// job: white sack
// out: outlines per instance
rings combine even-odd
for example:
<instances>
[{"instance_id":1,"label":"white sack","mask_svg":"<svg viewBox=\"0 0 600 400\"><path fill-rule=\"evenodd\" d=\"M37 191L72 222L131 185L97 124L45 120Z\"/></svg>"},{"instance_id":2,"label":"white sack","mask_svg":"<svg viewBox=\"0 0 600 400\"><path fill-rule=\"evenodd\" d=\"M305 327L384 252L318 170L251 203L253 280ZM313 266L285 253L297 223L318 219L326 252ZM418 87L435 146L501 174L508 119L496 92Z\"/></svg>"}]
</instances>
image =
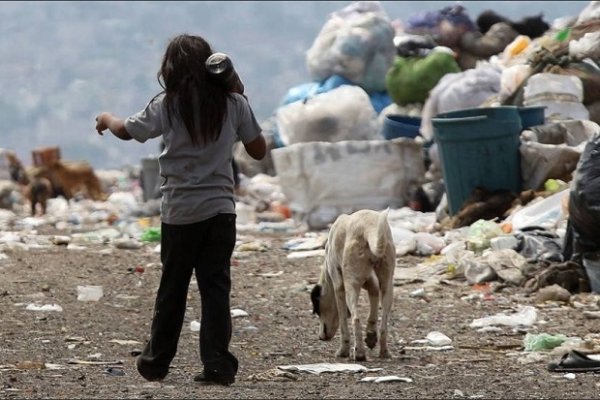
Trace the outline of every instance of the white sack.
<instances>
[{"instance_id":1,"label":"white sack","mask_svg":"<svg viewBox=\"0 0 600 400\"><path fill-rule=\"evenodd\" d=\"M273 160L283 193L290 202L291 209L307 216L311 227L325 227L341 213L349 213L364 208L379 210L387 207L396 208L404 206L408 202L407 194L412 186L419 185L424 175L423 145L409 138L399 138L394 140L358 141L344 141L336 143L319 142L301 143L272 150Z\"/></svg>"},{"instance_id":2,"label":"white sack","mask_svg":"<svg viewBox=\"0 0 600 400\"><path fill-rule=\"evenodd\" d=\"M563 75L548 73L539 73L530 77L524 89L524 93L523 106L546 106L545 114L547 119L557 120L564 119L589 120L589 112L583 104L583 84L579 77L571 75Z\"/></svg>"}]
</instances>

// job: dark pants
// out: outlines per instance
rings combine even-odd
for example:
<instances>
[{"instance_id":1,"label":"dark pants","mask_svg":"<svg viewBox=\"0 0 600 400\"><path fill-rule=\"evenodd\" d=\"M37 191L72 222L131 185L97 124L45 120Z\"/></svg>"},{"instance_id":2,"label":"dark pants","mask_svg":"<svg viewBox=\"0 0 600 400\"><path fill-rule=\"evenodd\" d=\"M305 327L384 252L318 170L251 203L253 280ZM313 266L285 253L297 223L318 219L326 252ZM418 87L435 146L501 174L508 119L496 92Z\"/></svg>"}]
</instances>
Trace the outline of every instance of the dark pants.
<instances>
[{"instance_id":1,"label":"dark pants","mask_svg":"<svg viewBox=\"0 0 600 400\"><path fill-rule=\"evenodd\" d=\"M170 363L175 356L186 309L186 303L189 285L193 270L197 280L201 302L200 355L206 375L235 376L238 368L238 361L229 351L232 329L230 309L230 260L236 240L235 214L220 214L208 220L188 225L171 225L163 223L161 229L161 259L163 267L161 279L155 303L154 314L151 327L151 337L138 360L138 368L148 376L162 377L166 376Z\"/></svg>"}]
</instances>

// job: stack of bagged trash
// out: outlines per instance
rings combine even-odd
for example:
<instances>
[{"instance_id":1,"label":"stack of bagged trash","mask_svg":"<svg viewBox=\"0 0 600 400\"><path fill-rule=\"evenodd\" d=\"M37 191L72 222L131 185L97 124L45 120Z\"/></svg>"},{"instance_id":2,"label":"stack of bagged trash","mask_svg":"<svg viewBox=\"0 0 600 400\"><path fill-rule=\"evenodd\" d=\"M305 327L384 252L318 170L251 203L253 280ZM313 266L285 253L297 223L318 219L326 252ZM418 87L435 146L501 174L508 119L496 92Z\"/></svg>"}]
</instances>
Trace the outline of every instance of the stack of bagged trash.
<instances>
[{"instance_id":1,"label":"stack of bagged trash","mask_svg":"<svg viewBox=\"0 0 600 400\"><path fill-rule=\"evenodd\" d=\"M275 114L277 135L280 146L271 152L276 173L293 213L314 229L326 228L339 214L365 208L400 207L408 203L408 192L419 183L424 173L423 152L420 144L411 139L392 142L384 141L378 116L392 101L388 94L386 78L387 71L393 66L396 56L394 41L395 32L390 19L380 2L364 1L354 3L330 15L306 54L307 69L314 81L292 87L284 97Z\"/></svg>"}]
</instances>

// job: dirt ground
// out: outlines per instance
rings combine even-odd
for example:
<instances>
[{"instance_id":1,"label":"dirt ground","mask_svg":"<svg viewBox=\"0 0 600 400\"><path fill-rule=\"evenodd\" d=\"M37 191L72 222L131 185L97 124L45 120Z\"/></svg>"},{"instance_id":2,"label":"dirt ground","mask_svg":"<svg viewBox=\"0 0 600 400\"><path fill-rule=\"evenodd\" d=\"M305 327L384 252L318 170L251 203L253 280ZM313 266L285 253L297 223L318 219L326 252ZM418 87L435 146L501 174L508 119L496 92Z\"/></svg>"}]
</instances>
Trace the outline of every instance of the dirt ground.
<instances>
[{"instance_id":1,"label":"dirt ground","mask_svg":"<svg viewBox=\"0 0 600 400\"><path fill-rule=\"evenodd\" d=\"M190 287L188 308L177 355L167 378L161 383L147 383L135 371L135 356L148 338L154 299L160 275L160 263L155 242L135 250L116 249L109 243L88 244L74 249L50 243L51 235L64 233L40 227L37 235L26 242L48 244L40 247L4 249L7 258L0 260L0 398L7 398L430 398L596 398L600 396L600 380L596 374L579 374L573 379L547 371L548 362L559 356L549 356L524 363L523 341L526 331L504 328L498 331L480 332L468 326L473 319L504 312L514 312L519 305L534 305L534 298L526 296L522 288L506 288L479 298L479 291L463 282L454 281L426 288L426 298L411 296L411 292L424 287L419 281L395 286L393 312L389 329L392 360L377 359L378 346L367 354L368 360L358 364L382 370L354 373L326 373L318 375L302 373L274 374L278 366L320 363L353 363L334 356L340 333L329 343L317 340L318 318L311 314L310 290L318 278L322 257L290 259L282 244L297 235L282 233L238 233L241 241L260 241L269 245L266 251L236 253L233 262L232 307L247 312L249 316L234 318L232 350L240 360L240 368L236 383L230 387L200 386L191 379L199 371L198 334L190 329L190 323L199 318L200 306L195 284ZM538 322L530 331L581 337L600 332L600 320L585 318L580 305L598 310L598 299L592 295L578 295L577 302L567 305L550 304L538 307ZM422 339L431 331L440 331L452 339L454 349L447 351L427 351L410 342ZM102 285L105 294L96 302L77 301L77 285ZM366 376L390 376L409 377L413 382L359 382ZM25 308L31 304L59 304L64 311L32 311ZM398 260L398 268L413 266L423 259L416 257L403 257ZM360 305L367 305L364 293Z\"/></svg>"}]
</instances>

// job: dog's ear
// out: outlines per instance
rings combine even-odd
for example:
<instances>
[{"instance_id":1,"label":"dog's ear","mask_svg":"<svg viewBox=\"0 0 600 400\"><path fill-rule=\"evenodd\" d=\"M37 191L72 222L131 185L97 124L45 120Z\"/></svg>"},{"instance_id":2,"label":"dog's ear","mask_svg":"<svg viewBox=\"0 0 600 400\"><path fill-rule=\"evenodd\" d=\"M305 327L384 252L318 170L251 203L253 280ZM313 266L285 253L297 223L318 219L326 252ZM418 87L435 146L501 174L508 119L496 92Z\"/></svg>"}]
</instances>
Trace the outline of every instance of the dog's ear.
<instances>
[{"instance_id":1,"label":"dog's ear","mask_svg":"<svg viewBox=\"0 0 600 400\"><path fill-rule=\"evenodd\" d=\"M317 284L313 287L313 288L311 292L311 299L313 306L313 314L321 315L320 314L320 305L321 289L321 285Z\"/></svg>"}]
</instances>

